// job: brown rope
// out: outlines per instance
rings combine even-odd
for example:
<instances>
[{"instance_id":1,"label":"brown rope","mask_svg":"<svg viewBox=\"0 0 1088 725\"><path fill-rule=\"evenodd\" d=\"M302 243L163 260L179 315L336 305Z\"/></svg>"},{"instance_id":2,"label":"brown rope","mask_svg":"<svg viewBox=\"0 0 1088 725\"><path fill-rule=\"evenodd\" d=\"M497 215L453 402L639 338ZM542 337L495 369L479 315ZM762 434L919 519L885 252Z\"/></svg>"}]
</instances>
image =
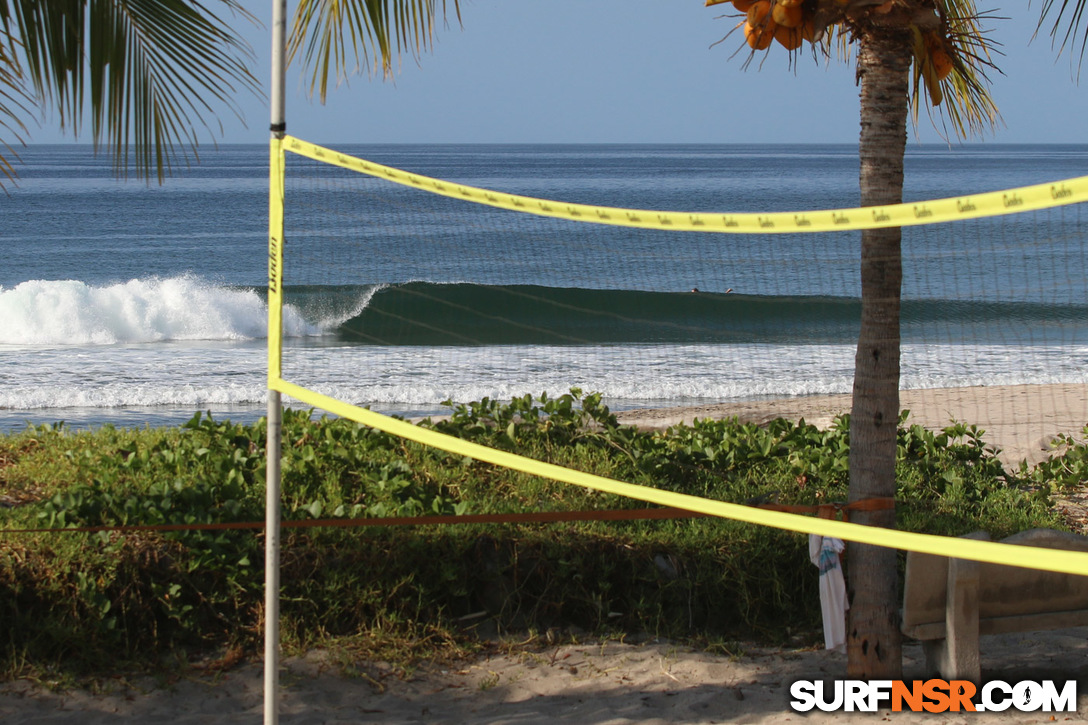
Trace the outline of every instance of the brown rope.
<instances>
[{"instance_id":1,"label":"brown rope","mask_svg":"<svg viewBox=\"0 0 1088 725\"><path fill-rule=\"evenodd\" d=\"M876 497L848 503L832 503L813 505L792 505L772 503L766 503L758 504L758 507L782 512L804 514L816 514L819 518L832 519L841 513L843 521L849 521L849 515L851 511L872 511L893 509L895 505L895 499L888 497Z\"/></svg>"}]
</instances>

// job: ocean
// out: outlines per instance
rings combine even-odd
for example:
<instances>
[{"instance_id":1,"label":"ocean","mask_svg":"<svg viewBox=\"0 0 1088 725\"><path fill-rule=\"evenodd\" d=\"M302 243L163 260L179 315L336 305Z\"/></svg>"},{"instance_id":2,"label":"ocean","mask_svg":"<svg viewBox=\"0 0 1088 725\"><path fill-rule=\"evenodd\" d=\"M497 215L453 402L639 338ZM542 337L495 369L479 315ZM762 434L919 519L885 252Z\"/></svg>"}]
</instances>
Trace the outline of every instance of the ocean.
<instances>
[{"instance_id":1,"label":"ocean","mask_svg":"<svg viewBox=\"0 0 1088 725\"><path fill-rule=\"evenodd\" d=\"M443 402L564 392L572 386L601 393L612 408L653 407L850 391L858 313L858 234L758 236L665 233L559 222L447 202L419 201L417 192L291 160L288 165L285 372L294 380L375 410L410 416L444 413ZM217 417L251 421L265 412L267 147L259 144L214 148L161 185L115 180L108 159L95 157L87 146L32 146L20 151L19 180L2 200L4 265L0 269L0 430L61 421L73 426L177 424L204 410ZM913 388L1046 382L1088 383L1088 213L1072 208L904 231L903 387ZM564 201L632 208L686 211L784 211L857 206L857 147L842 145L400 145L336 147L383 164L486 188ZM1088 175L1088 146L909 146L905 198L912 202Z\"/></svg>"}]
</instances>

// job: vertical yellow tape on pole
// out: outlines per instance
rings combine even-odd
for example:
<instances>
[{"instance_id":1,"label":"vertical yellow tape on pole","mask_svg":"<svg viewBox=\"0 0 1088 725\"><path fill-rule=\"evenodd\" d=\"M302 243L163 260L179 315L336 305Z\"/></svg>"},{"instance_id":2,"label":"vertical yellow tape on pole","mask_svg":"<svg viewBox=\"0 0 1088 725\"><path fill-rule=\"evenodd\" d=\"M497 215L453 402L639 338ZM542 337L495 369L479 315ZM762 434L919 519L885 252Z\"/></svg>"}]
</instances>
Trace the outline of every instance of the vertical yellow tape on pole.
<instances>
[{"instance_id":1,"label":"vertical yellow tape on pole","mask_svg":"<svg viewBox=\"0 0 1088 725\"><path fill-rule=\"evenodd\" d=\"M268 387L273 389L282 376L282 308L283 302L282 289L284 229L284 191L285 157L282 139L271 139L270 155L270 180L268 258Z\"/></svg>"}]
</instances>

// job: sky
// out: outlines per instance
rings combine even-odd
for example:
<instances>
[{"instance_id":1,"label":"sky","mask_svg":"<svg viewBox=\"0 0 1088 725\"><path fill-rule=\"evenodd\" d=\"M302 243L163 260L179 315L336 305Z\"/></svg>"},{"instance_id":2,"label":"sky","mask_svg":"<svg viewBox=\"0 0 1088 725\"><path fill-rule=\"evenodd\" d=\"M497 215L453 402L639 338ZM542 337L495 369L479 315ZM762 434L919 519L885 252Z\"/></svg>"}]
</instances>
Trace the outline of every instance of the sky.
<instances>
[{"instance_id":1,"label":"sky","mask_svg":"<svg viewBox=\"0 0 1088 725\"><path fill-rule=\"evenodd\" d=\"M701 0L461 0L461 25L452 17L439 31L434 49L416 61L406 56L392 82L363 75L331 91L325 106L308 97L306 83L294 65L288 72L287 120L289 133L319 143L856 143L859 131L857 90L853 66L835 59L818 61L807 54L792 68L786 52L776 44L745 68L747 49L739 32L715 46L736 24L731 4L707 8ZM1045 33L1033 41L1039 3L1012 0L994 12L1010 19L989 23L1006 56L996 58L1004 75L992 72L992 92L1004 119L996 131L970 140L989 143L1088 143L1088 66L1078 86L1069 53L1059 56ZM223 135L204 133L200 142L263 143L268 139L268 112L264 99L239 97L246 123L222 114ZM237 23L255 51L254 70L267 89L269 74L271 1L246 3L265 27ZM943 133L924 113L910 139L927 143L945 143ZM32 142L70 142L47 121L32 133Z\"/></svg>"}]
</instances>

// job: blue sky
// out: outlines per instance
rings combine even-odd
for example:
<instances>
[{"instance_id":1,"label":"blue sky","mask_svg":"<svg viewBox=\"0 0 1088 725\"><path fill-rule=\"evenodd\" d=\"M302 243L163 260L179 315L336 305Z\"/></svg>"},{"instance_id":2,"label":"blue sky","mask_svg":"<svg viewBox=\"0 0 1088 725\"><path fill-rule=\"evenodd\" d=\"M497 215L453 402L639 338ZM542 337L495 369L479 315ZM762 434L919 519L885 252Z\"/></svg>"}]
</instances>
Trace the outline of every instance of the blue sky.
<instances>
[{"instance_id":1,"label":"blue sky","mask_svg":"<svg viewBox=\"0 0 1088 725\"><path fill-rule=\"evenodd\" d=\"M308 98L297 67L288 71L288 126L291 133L320 143L531 142L738 143L857 142L858 105L853 66L834 60L817 62L805 55L793 70L784 50L776 45L744 70L746 51L732 55L743 40L739 33L712 48L737 22L721 16L733 6L704 7L701 0L462 0L462 28L454 20L440 32L435 49L416 62L406 57L394 82L360 76L331 92L326 106ZM1007 55L997 61L1005 75L992 74L992 90L1005 124L977 141L1007 143L1088 143L1088 68L1078 86L1069 54L1059 57L1046 36L1031 41L1039 6L1018 0L995 12L1011 19L991 23ZM268 112L260 100L243 98L247 126L224 116L225 142L263 142L267 137ZM270 1L252 3L265 28L246 28L246 35L255 47L260 78L267 85L268 74ZM941 144L941 134L924 114L912 139ZM33 133L34 142L69 141L47 124Z\"/></svg>"}]
</instances>

